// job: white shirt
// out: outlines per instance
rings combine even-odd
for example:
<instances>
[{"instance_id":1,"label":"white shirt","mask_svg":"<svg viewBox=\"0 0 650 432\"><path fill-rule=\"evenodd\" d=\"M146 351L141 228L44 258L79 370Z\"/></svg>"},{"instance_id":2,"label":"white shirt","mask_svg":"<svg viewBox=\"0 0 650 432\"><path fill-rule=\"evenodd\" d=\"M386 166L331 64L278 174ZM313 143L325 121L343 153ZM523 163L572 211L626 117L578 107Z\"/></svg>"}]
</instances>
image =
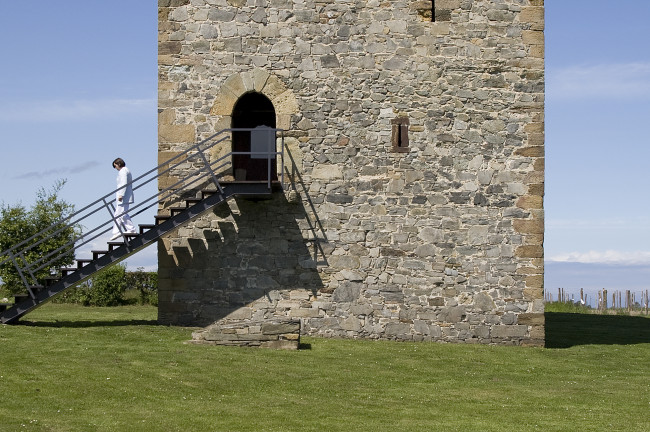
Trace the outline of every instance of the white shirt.
<instances>
[{"instance_id":1,"label":"white shirt","mask_svg":"<svg viewBox=\"0 0 650 432\"><path fill-rule=\"evenodd\" d=\"M119 204L121 196L123 203L129 203L129 204L134 202L134 197L132 187L132 176L130 172L127 167L123 167L118 171L117 182L117 187L116 198Z\"/></svg>"}]
</instances>

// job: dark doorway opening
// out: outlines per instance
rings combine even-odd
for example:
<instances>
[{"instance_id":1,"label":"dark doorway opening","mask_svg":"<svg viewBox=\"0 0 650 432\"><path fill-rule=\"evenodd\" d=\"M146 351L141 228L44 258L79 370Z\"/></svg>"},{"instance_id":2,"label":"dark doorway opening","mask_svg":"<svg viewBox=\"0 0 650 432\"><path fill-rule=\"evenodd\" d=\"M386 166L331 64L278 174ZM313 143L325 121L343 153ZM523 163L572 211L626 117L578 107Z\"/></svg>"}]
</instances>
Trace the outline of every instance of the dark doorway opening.
<instances>
[{"instance_id":1,"label":"dark doorway opening","mask_svg":"<svg viewBox=\"0 0 650 432\"><path fill-rule=\"evenodd\" d=\"M261 126L276 129L276 115L272 102L264 95L255 91L242 95L233 108L232 117L232 128L256 128ZM271 180L277 180L277 169L275 155L271 156L271 161L267 156L233 155L233 171L236 181L266 181L268 177L268 167L270 161L271 171ZM251 152L251 131L234 131L232 135L232 152ZM271 145L271 151L275 151L275 139Z\"/></svg>"}]
</instances>

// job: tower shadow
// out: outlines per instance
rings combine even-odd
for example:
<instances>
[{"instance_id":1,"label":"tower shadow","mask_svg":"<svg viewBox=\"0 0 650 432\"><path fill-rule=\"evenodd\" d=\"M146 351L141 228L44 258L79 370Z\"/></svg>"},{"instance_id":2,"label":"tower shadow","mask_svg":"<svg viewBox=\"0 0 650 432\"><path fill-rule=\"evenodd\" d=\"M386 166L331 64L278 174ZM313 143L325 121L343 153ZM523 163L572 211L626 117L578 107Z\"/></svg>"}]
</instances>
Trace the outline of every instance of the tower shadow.
<instances>
[{"instance_id":1,"label":"tower shadow","mask_svg":"<svg viewBox=\"0 0 650 432\"><path fill-rule=\"evenodd\" d=\"M638 316L606 315L548 312L545 314L546 348L569 348L574 346L598 344L607 345L624 345L646 343L650 343L650 318Z\"/></svg>"}]
</instances>

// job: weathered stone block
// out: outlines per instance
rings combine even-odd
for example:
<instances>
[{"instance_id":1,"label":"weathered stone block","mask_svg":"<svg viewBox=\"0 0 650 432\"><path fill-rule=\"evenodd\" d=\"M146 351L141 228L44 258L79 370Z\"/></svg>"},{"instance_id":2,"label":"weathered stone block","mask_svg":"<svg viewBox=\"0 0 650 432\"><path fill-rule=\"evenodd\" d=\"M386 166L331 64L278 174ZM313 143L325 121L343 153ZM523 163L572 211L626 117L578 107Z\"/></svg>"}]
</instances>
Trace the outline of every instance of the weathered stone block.
<instances>
[{"instance_id":1,"label":"weathered stone block","mask_svg":"<svg viewBox=\"0 0 650 432\"><path fill-rule=\"evenodd\" d=\"M496 338L506 338L504 339L513 338L521 338L526 336L528 332L528 327L525 325L497 325L491 327L490 336Z\"/></svg>"},{"instance_id":2,"label":"weathered stone block","mask_svg":"<svg viewBox=\"0 0 650 432\"><path fill-rule=\"evenodd\" d=\"M358 269L360 265L360 261L359 257L353 256L333 256L330 260L330 266L335 269Z\"/></svg>"},{"instance_id":3,"label":"weathered stone block","mask_svg":"<svg viewBox=\"0 0 650 432\"><path fill-rule=\"evenodd\" d=\"M538 146L532 146L520 148L515 151L515 154L518 155L529 157L544 157L544 147L540 145L536 145Z\"/></svg>"},{"instance_id":4,"label":"weathered stone block","mask_svg":"<svg viewBox=\"0 0 650 432\"><path fill-rule=\"evenodd\" d=\"M319 310L314 308L295 308L290 310L289 315L292 318L316 318L321 316Z\"/></svg>"},{"instance_id":5,"label":"weathered stone block","mask_svg":"<svg viewBox=\"0 0 650 432\"><path fill-rule=\"evenodd\" d=\"M536 325L531 327L529 334L531 340L530 342L526 341L523 343L524 345L529 344L535 346L543 346L545 338L545 330L543 325Z\"/></svg>"},{"instance_id":6,"label":"weathered stone block","mask_svg":"<svg viewBox=\"0 0 650 432\"><path fill-rule=\"evenodd\" d=\"M526 277L526 287L532 289L539 288L537 289L543 290L544 282L544 276L545 275L542 274L538 275L533 275Z\"/></svg>"},{"instance_id":7,"label":"weathered stone block","mask_svg":"<svg viewBox=\"0 0 650 432\"><path fill-rule=\"evenodd\" d=\"M336 302L352 302L358 299L361 291L361 284L357 283L349 282L343 282L339 287L335 289L332 299Z\"/></svg>"},{"instance_id":8,"label":"weathered stone block","mask_svg":"<svg viewBox=\"0 0 650 432\"><path fill-rule=\"evenodd\" d=\"M261 325L261 333L265 335L274 335L288 333L300 333L300 321L294 321L292 322L263 322Z\"/></svg>"},{"instance_id":9,"label":"weathered stone block","mask_svg":"<svg viewBox=\"0 0 650 432\"><path fill-rule=\"evenodd\" d=\"M533 7L526 7L522 8L519 18L521 22L527 22L531 24L531 29L534 30L540 31L544 29L544 8L535 6Z\"/></svg>"},{"instance_id":10,"label":"weathered stone block","mask_svg":"<svg viewBox=\"0 0 650 432\"><path fill-rule=\"evenodd\" d=\"M543 258L544 253L542 245L524 245L518 247L515 252L517 257L526 258Z\"/></svg>"},{"instance_id":11,"label":"weathered stone block","mask_svg":"<svg viewBox=\"0 0 650 432\"><path fill-rule=\"evenodd\" d=\"M159 55L180 54L182 46L180 42L176 41L169 41L167 42L163 42L159 43L158 51Z\"/></svg>"},{"instance_id":12,"label":"weathered stone block","mask_svg":"<svg viewBox=\"0 0 650 432\"><path fill-rule=\"evenodd\" d=\"M524 325L537 326L541 326L545 323L544 313L523 313L518 315L518 319L517 320L519 324Z\"/></svg>"},{"instance_id":13,"label":"weathered stone block","mask_svg":"<svg viewBox=\"0 0 650 432\"><path fill-rule=\"evenodd\" d=\"M543 209L543 197L534 195L529 195L520 198L517 202L517 207L525 209Z\"/></svg>"},{"instance_id":14,"label":"weathered stone block","mask_svg":"<svg viewBox=\"0 0 650 432\"><path fill-rule=\"evenodd\" d=\"M286 90L278 95L273 99L277 112L282 114L291 113L298 111L298 103L294 95L290 90Z\"/></svg>"},{"instance_id":15,"label":"weathered stone block","mask_svg":"<svg viewBox=\"0 0 650 432\"><path fill-rule=\"evenodd\" d=\"M443 308L440 313L440 318L441 322L453 323L457 323L461 321L465 318L466 311L464 306L454 306L452 307Z\"/></svg>"},{"instance_id":16,"label":"weathered stone block","mask_svg":"<svg viewBox=\"0 0 650 432\"><path fill-rule=\"evenodd\" d=\"M442 297L436 297L428 300L429 307L430 306L444 306L445 304L445 299Z\"/></svg>"},{"instance_id":17,"label":"weathered stone block","mask_svg":"<svg viewBox=\"0 0 650 432\"><path fill-rule=\"evenodd\" d=\"M335 165L320 165L314 169L311 174L313 179L323 180L327 180L329 181L337 179L343 179L343 174L342 167Z\"/></svg>"},{"instance_id":18,"label":"weathered stone block","mask_svg":"<svg viewBox=\"0 0 650 432\"><path fill-rule=\"evenodd\" d=\"M529 195L545 196L544 195L544 184L530 184L528 187L528 191Z\"/></svg>"},{"instance_id":19,"label":"weathered stone block","mask_svg":"<svg viewBox=\"0 0 650 432\"><path fill-rule=\"evenodd\" d=\"M530 45L544 45L544 34L542 31L534 30L524 30L522 33L522 38L524 43Z\"/></svg>"},{"instance_id":20,"label":"weathered stone block","mask_svg":"<svg viewBox=\"0 0 650 432\"><path fill-rule=\"evenodd\" d=\"M247 90L244 84L244 81L241 74L233 74L228 77L225 81L222 86L225 91L229 92L234 95L240 95L246 93Z\"/></svg>"},{"instance_id":21,"label":"weathered stone block","mask_svg":"<svg viewBox=\"0 0 650 432\"><path fill-rule=\"evenodd\" d=\"M480 310L485 312L489 311L493 311L497 308L491 296L486 293L479 293L474 296L474 306Z\"/></svg>"},{"instance_id":22,"label":"weathered stone block","mask_svg":"<svg viewBox=\"0 0 650 432\"><path fill-rule=\"evenodd\" d=\"M513 226L518 233L525 234L539 234L544 233L544 221L536 219L531 220L527 219L514 219L513 222Z\"/></svg>"},{"instance_id":23,"label":"weathered stone block","mask_svg":"<svg viewBox=\"0 0 650 432\"><path fill-rule=\"evenodd\" d=\"M233 108L238 98L234 94L229 91L224 91L218 95L213 104L210 111L210 115L215 116L230 116Z\"/></svg>"},{"instance_id":24,"label":"weathered stone block","mask_svg":"<svg viewBox=\"0 0 650 432\"><path fill-rule=\"evenodd\" d=\"M389 337L397 337L398 339L402 339L406 338L406 335L409 335L411 331L411 325L406 323L392 322L387 324L385 330L385 334Z\"/></svg>"},{"instance_id":25,"label":"weathered stone block","mask_svg":"<svg viewBox=\"0 0 650 432\"><path fill-rule=\"evenodd\" d=\"M528 301L535 300L543 299L544 293L543 288L543 284L541 290L539 287L529 288L524 289L523 296L524 299Z\"/></svg>"},{"instance_id":26,"label":"weathered stone block","mask_svg":"<svg viewBox=\"0 0 650 432\"><path fill-rule=\"evenodd\" d=\"M159 125L158 129L159 137L159 141L162 143L187 143L194 144L196 137L195 125L185 124L183 125Z\"/></svg>"}]
</instances>

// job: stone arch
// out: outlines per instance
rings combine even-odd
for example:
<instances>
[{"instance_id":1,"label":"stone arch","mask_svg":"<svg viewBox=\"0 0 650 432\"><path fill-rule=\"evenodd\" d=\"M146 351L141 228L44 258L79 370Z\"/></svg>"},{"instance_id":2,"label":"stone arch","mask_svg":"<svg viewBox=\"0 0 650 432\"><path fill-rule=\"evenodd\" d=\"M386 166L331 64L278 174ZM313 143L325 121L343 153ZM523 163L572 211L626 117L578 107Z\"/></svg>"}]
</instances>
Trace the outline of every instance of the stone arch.
<instances>
[{"instance_id":1,"label":"stone arch","mask_svg":"<svg viewBox=\"0 0 650 432\"><path fill-rule=\"evenodd\" d=\"M262 94L270 100L275 108L276 114L276 128L290 130L292 115L298 114L298 105L296 97L291 90L286 87L280 78L262 69L257 68L248 72L235 73L227 78L215 96L215 101L210 112L212 116L219 116L218 123L218 129L229 128L232 121L231 116L236 103L246 92L257 92Z\"/></svg>"},{"instance_id":2,"label":"stone arch","mask_svg":"<svg viewBox=\"0 0 650 432\"><path fill-rule=\"evenodd\" d=\"M270 100L274 107L276 115L276 128L287 130L291 129L291 117L299 113L298 103L293 91L287 88L280 78L260 68L250 71L232 74L224 82L215 95L215 99L210 111L211 115L216 117L214 132L231 128L233 110L236 104L245 93L256 92L262 94ZM285 140L285 148L294 154L292 161L301 161L300 152L294 138ZM212 157L216 159L228 153L231 147L231 143L228 139L221 147L214 149ZM285 164L289 163L285 159Z\"/></svg>"}]
</instances>

